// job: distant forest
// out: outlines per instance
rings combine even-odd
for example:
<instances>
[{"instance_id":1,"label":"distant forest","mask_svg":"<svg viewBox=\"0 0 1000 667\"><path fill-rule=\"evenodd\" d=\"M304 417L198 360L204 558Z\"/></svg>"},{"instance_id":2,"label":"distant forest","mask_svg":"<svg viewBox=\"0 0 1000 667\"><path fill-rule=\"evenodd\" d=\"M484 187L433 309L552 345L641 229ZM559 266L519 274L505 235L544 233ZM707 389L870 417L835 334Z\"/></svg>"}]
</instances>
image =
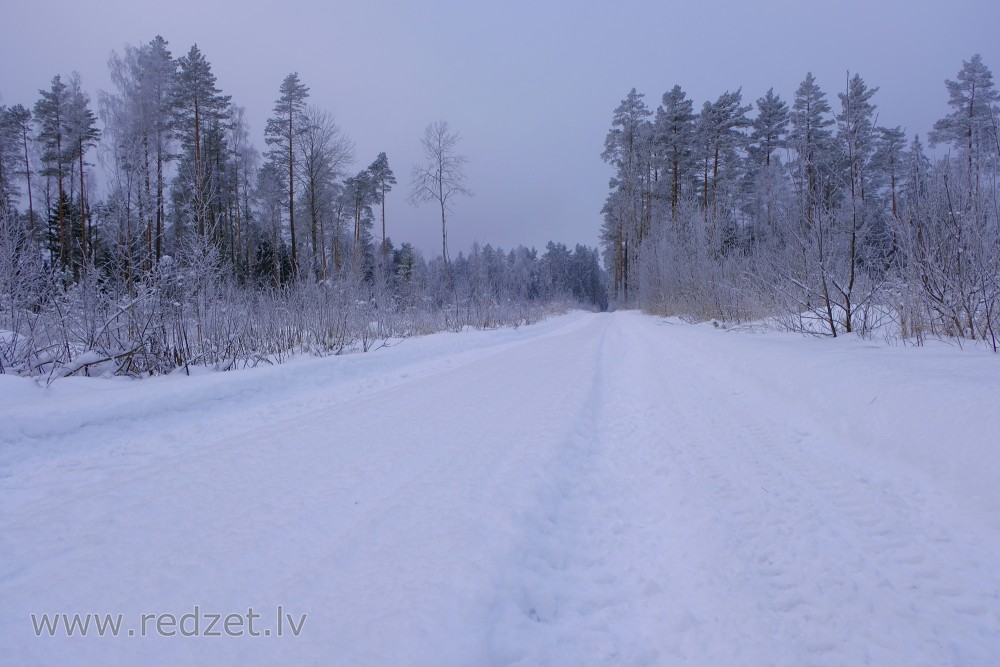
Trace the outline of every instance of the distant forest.
<instances>
[{"instance_id":1,"label":"distant forest","mask_svg":"<svg viewBox=\"0 0 1000 667\"><path fill-rule=\"evenodd\" d=\"M744 102L741 90L726 92L697 109L678 85L664 93L655 111L634 88L618 106L604 144L603 159L616 170L603 210L602 247L613 302L636 305L653 312L734 321L767 319L782 326L831 335L880 333L919 341L928 335L983 340L996 350L1000 316L1000 98L987 65L976 55L963 64L955 79L944 82L951 113L936 122L926 141L944 157L929 159L920 136L906 136L902 128L878 125L877 91L858 74L847 75L834 103L808 73L789 102L769 90L752 104Z\"/></svg>"},{"instance_id":2,"label":"distant forest","mask_svg":"<svg viewBox=\"0 0 1000 667\"><path fill-rule=\"evenodd\" d=\"M452 259L447 246L447 219L454 197L471 195L465 186L459 134L442 122L430 124L422 141L427 164L413 168L409 197L414 204L431 203L441 210L442 254L427 260L410 243L395 244L387 234L385 196L398 182L384 152L354 174L354 146L327 110L309 105L309 89L294 72L275 84L274 112L267 122L263 152L253 145L245 111L219 88L207 57L195 46L176 58L162 36L125 49L108 60L114 91L99 91L95 105L76 74L55 76L35 101L0 108L0 371L56 377L77 373L157 374L196 364L222 369L279 361L293 353L325 354L370 347L390 338L437 330L524 324L572 303L597 308L607 307L606 281L597 249L549 243L542 253L522 246L510 250L476 245Z\"/></svg>"}]
</instances>

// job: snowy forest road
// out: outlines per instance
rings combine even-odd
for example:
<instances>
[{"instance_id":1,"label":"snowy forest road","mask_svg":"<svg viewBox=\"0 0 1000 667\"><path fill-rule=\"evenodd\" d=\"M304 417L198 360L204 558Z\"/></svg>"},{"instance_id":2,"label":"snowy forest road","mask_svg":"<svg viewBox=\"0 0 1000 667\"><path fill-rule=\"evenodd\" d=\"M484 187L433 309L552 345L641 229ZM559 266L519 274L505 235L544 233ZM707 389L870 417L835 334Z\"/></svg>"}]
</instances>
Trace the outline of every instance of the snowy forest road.
<instances>
[{"instance_id":1,"label":"snowy forest road","mask_svg":"<svg viewBox=\"0 0 1000 667\"><path fill-rule=\"evenodd\" d=\"M993 512L996 457L963 476L936 475L932 441L907 453L905 445L946 434L965 441L1000 430L989 396L997 396L996 366L959 358L953 381L919 384L927 368L906 369L908 356L855 344L834 348L822 341L725 333L627 312L597 315L578 313L519 330L428 336L371 354L300 362L262 370L119 384L95 393L93 381L68 382L47 398L14 377L4 381L0 459L0 660L16 664L626 665L972 665L995 664L1000 654L1000 523ZM148 631L145 637L35 636L32 614L123 613L123 628L138 630L141 615L261 612L263 629L274 630L276 606L306 622L296 636L187 637ZM964 385L974 388L928 424L908 414L914 404L890 396L915 382L926 407ZM857 369L867 371L858 397L846 393ZM957 444L949 460L965 461Z\"/></svg>"}]
</instances>

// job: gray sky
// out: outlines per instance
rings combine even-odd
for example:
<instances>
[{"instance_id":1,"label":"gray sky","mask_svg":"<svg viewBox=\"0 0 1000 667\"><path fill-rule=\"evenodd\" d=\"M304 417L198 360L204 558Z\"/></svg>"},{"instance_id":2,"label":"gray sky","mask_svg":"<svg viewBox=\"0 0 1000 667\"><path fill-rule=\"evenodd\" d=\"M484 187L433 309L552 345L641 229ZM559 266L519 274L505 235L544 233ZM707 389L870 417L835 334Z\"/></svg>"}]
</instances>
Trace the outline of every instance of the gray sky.
<instances>
[{"instance_id":1,"label":"gray sky","mask_svg":"<svg viewBox=\"0 0 1000 667\"><path fill-rule=\"evenodd\" d=\"M439 223L431 204L415 209L406 202L410 170L421 159L419 142L426 124L443 118L461 133L469 185L476 197L458 202L449 223L449 246L454 255L475 240L511 247L519 242L541 248L548 239L595 245L610 170L599 158L613 109L634 85L655 109L664 91L679 83L696 105L742 85L745 101L753 101L771 86L787 100L810 69L835 108L849 69L878 87L879 122L924 135L947 110L944 78L954 78L964 60L978 52L1000 78L1000 4L992 0L880 0L713 2L650 1L584 2L438 0L345 2L176 0L147 9L138 0L54 0L47 3L6 3L0 50L0 93L3 103L32 105L53 75L79 71L90 94L110 87L106 64L110 52L163 34L176 57L197 43L213 67L220 88L248 110L256 145L263 150L263 128L283 77L294 70L311 90L310 102L333 113L342 129L356 142L358 171L385 150L400 183L387 199L388 232L395 241L411 240L429 255L440 251Z\"/></svg>"}]
</instances>

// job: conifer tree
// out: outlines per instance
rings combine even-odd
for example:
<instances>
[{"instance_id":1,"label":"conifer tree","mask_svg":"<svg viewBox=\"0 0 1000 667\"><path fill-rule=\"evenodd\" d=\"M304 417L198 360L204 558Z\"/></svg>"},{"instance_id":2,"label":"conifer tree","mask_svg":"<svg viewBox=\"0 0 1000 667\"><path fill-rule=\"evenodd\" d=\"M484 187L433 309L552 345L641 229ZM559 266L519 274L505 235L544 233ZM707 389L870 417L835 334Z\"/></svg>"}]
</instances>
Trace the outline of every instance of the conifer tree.
<instances>
[{"instance_id":1,"label":"conifer tree","mask_svg":"<svg viewBox=\"0 0 1000 667\"><path fill-rule=\"evenodd\" d=\"M981 166L987 155L997 151L996 157L1000 157L1000 137L997 133L1000 97L1000 93L995 89L992 74L978 53L968 61L963 61L963 66L955 80L945 80L952 112L936 122L929 136L931 147L943 143L949 143L964 154L968 171L970 188L978 188Z\"/></svg>"},{"instance_id":2,"label":"conifer tree","mask_svg":"<svg viewBox=\"0 0 1000 667\"><path fill-rule=\"evenodd\" d=\"M282 168L287 175L286 185L288 220L290 236L292 270L294 278L298 276L298 260L295 221L295 182L296 178L295 161L296 142L305 130L304 111L309 89L301 83L297 74L293 72L285 77L279 89L279 96L273 108L274 115L268 120L265 132L265 141L271 148L267 154L270 161Z\"/></svg>"},{"instance_id":3,"label":"conifer tree","mask_svg":"<svg viewBox=\"0 0 1000 667\"><path fill-rule=\"evenodd\" d=\"M772 157L777 150L785 146L784 138L787 132L789 117L788 105L770 88L765 95L756 100L757 116L752 122L752 132L750 138L751 146L750 153L755 165L770 168Z\"/></svg>"},{"instance_id":4,"label":"conifer tree","mask_svg":"<svg viewBox=\"0 0 1000 667\"><path fill-rule=\"evenodd\" d=\"M55 225L58 242L49 246L53 249L53 259L57 257L60 267L65 270L70 267L70 233L69 224L65 217L67 208L64 203L66 197L65 182L70 173L72 164L72 155L68 149L68 138L65 136L68 110L70 102L68 89L58 74L52 79L49 90L39 90L41 97L36 103L34 109L34 118L39 130L37 138L42 150L41 159L44 166L40 174L56 181Z\"/></svg>"},{"instance_id":5,"label":"conifer tree","mask_svg":"<svg viewBox=\"0 0 1000 667\"><path fill-rule=\"evenodd\" d=\"M373 182L375 198L375 202L381 205L382 239L382 252L384 257L387 253L386 238L385 196L397 182L391 169L385 152L380 152L374 162L367 168Z\"/></svg>"},{"instance_id":6,"label":"conifer tree","mask_svg":"<svg viewBox=\"0 0 1000 667\"><path fill-rule=\"evenodd\" d=\"M856 74L849 78L846 91L838 94L842 106L841 113L836 116L839 126L838 136L847 161L850 205L844 216L847 223L843 234L846 238L845 258L839 275L833 275L831 281L839 294L838 298L843 314L843 325L847 333L853 332L856 303L855 293L859 271L864 267L873 267L885 258L864 257L864 250L874 251L869 254L884 253L883 239L868 240L867 249L863 244L866 234L870 234L875 219L869 195L873 174L870 168L876 147L875 120L876 106L870 101L879 88L869 88L860 75Z\"/></svg>"},{"instance_id":7,"label":"conifer tree","mask_svg":"<svg viewBox=\"0 0 1000 667\"><path fill-rule=\"evenodd\" d=\"M702 197L706 220L710 217L714 220L718 218L718 194L720 179L735 180L734 170L737 164L737 151L742 145L746 138L740 130L751 125L745 114L753 107L749 105L742 105L741 89L734 92L726 91L713 103L706 102L698 119L697 130L699 138L699 145L702 151L703 171Z\"/></svg>"},{"instance_id":8,"label":"conifer tree","mask_svg":"<svg viewBox=\"0 0 1000 667\"><path fill-rule=\"evenodd\" d=\"M803 206L807 224L812 225L814 218L814 210L820 200L821 171L829 166L827 162L831 148L832 138L830 127L835 121L828 116L832 109L810 71L796 91L790 116L791 128L789 135L789 144L796 150L799 178L799 189L803 196Z\"/></svg>"},{"instance_id":9,"label":"conifer tree","mask_svg":"<svg viewBox=\"0 0 1000 667\"><path fill-rule=\"evenodd\" d=\"M86 179L85 170L87 152L95 146L100 136L100 132L96 125L96 117L89 105L90 97L83 91L79 75L75 72L70 76L69 93L69 102L66 115L66 137L68 141L68 157L72 158L78 179L78 208L80 219L79 241L84 262L91 258L88 202L86 196Z\"/></svg>"},{"instance_id":10,"label":"conifer tree","mask_svg":"<svg viewBox=\"0 0 1000 667\"><path fill-rule=\"evenodd\" d=\"M868 173L867 169L875 151L877 138L875 128L876 106L870 101L879 87L869 88L859 73L849 79L846 91L838 94L842 107L841 113L836 116L839 127L839 136L846 154L850 173L851 194L864 201L866 197L866 187L872 175Z\"/></svg>"},{"instance_id":11,"label":"conifer tree","mask_svg":"<svg viewBox=\"0 0 1000 667\"><path fill-rule=\"evenodd\" d=\"M891 216L894 220L899 218L899 196L900 184L904 177L904 155L906 135L901 126L897 126L892 128L878 127L874 160L876 169L884 174L887 178L887 184L889 191Z\"/></svg>"},{"instance_id":12,"label":"conifer tree","mask_svg":"<svg viewBox=\"0 0 1000 667\"><path fill-rule=\"evenodd\" d=\"M30 111L22 105L18 104L7 110L5 121L10 140L15 144L18 155L18 166L15 171L24 179L25 183L28 201L28 218L27 223L29 238L33 238L35 220L32 190L32 176L29 143L32 139L31 134L31 128L32 116Z\"/></svg>"},{"instance_id":13,"label":"conifer tree","mask_svg":"<svg viewBox=\"0 0 1000 667\"><path fill-rule=\"evenodd\" d=\"M212 161L207 153L207 139L214 125L225 118L231 98L222 94L216 86L216 78L209 63L197 46L193 45L187 55L180 57L177 61L176 85L172 87L172 103L173 115L170 126L183 151L183 161L178 175L183 191L179 201L175 191L175 200L183 206L195 223L199 237L205 237L210 203L210 172Z\"/></svg>"},{"instance_id":14,"label":"conifer tree","mask_svg":"<svg viewBox=\"0 0 1000 667\"><path fill-rule=\"evenodd\" d=\"M611 252L605 253L611 258L614 269L614 281L615 297L627 300L629 293L629 269L633 254L637 252L640 224L643 219L643 194L641 190L644 159L650 152L649 140L653 134L645 128L649 123L648 117L652 114L643 101L644 96L632 88L627 96L614 111L611 129L606 136L602 158L617 171L610 184L615 193L609 197L605 207L605 218L611 229L605 230L604 241L612 245Z\"/></svg>"},{"instance_id":15,"label":"conifer tree","mask_svg":"<svg viewBox=\"0 0 1000 667\"><path fill-rule=\"evenodd\" d=\"M355 271L360 271L362 261L367 254L367 249L370 239L370 228L373 223L373 214L371 206L376 200L376 186L368 169L364 169L354 176L347 178L344 182L343 197L353 218L353 238L352 255Z\"/></svg>"},{"instance_id":16,"label":"conifer tree","mask_svg":"<svg viewBox=\"0 0 1000 667\"><path fill-rule=\"evenodd\" d=\"M155 216L155 227L153 237L153 251L156 262L160 262L163 252L162 243L164 234L165 214L165 167L174 157L170 150L170 137L172 94L173 88L176 84L178 63L173 58L167 47L169 43L162 37L158 35L143 49L142 67L144 87L144 97L148 99L151 115L150 121L152 132L156 166L155 189L156 193Z\"/></svg>"},{"instance_id":17,"label":"conifer tree","mask_svg":"<svg viewBox=\"0 0 1000 667\"><path fill-rule=\"evenodd\" d=\"M692 160L695 125L695 116L693 112L693 105L679 85L675 85L670 91L664 93L661 106L656 111L654 130L654 139L661 168L665 173L665 182L669 184L669 196L671 207L671 219L677 221L680 202L685 190L684 184L691 180L690 172Z\"/></svg>"},{"instance_id":18,"label":"conifer tree","mask_svg":"<svg viewBox=\"0 0 1000 667\"><path fill-rule=\"evenodd\" d=\"M6 213L8 209L12 207L13 199L17 196L18 192L14 178L15 166L18 160L18 152L17 148L18 138L11 111L5 105L0 105L0 214Z\"/></svg>"}]
</instances>

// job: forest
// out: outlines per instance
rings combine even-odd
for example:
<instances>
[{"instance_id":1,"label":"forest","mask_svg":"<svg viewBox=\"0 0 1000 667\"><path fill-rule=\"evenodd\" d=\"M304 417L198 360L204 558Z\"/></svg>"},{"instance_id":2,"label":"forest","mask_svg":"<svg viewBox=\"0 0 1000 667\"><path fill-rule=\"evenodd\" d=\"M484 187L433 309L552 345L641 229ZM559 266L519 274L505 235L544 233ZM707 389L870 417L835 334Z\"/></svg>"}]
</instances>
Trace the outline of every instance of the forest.
<instances>
[{"instance_id":1,"label":"forest","mask_svg":"<svg viewBox=\"0 0 1000 667\"><path fill-rule=\"evenodd\" d=\"M741 90L727 91L698 110L679 85L667 91L654 111L634 88L615 110L601 157L615 170L604 207L601 243L613 300L657 313L738 322L765 320L780 327L834 336L846 333L875 334L919 342L930 336L984 341L996 352L1000 313L1000 217L998 190L1000 97L987 66L978 54L963 64L955 79L944 82L950 112L935 123L925 141L897 126L879 125L877 91L860 74L848 73L834 102L808 73L788 102L771 89L752 103L745 103Z\"/></svg>"},{"instance_id":2,"label":"forest","mask_svg":"<svg viewBox=\"0 0 1000 667\"><path fill-rule=\"evenodd\" d=\"M56 75L33 103L0 106L0 373L55 377L78 373L141 376L200 366L223 369L278 362L295 353L329 354L370 349L389 339L433 331L526 324L569 304L606 308L605 280L597 249L550 242L542 252L521 246L508 250L479 244L451 259L447 243L447 218L455 198L472 195L465 182L459 134L444 121L429 124L422 141L427 164L412 169L410 199L413 204L432 203L441 209L442 255L427 259L410 243L395 244L386 233L385 197L398 182L384 151L356 174L354 145L328 110L309 105L309 89L294 72L275 84L276 98L261 150L254 146L246 112L218 87L210 62L196 45L177 58L159 35L150 42L113 52L108 64L114 89L90 98L78 73Z\"/></svg>"},{"instance_id":3,"label":"forest","mask_svg":"<svg viewBox=\"0 0 1000 667\"><path fill-rule=\"evenodd\" d=\"M549 242L544 250L475 245L451 258L446 224L456 198L470 196L458 132L442 121L429 124L421 141L426 162L411 170L409 201L441 210L441 254L427 259L410 242L396 243L387 235L385 195L400 184L384 151L355 173L355 146L328 110L309 105L309 88L293 71L278 84L262 150L255 147L245 111L218 87L210 62L196 45L177 58L160 37L113 53L108 63L113 88L90 99L78 73L54 76L32 104L0 105L0 372L54 378L79 373L139 376L203 366L221 370L282 361L295 353L331 354L377 347L392 338L466 327L519 326L574 304L596 309L625 307L698 320L750 322L833 337L850 332L920 342L931 336L984 342L996 351L1000 304L1000 95L981 56L973 56L944 87L950 109L925 138L880 123L876 86L849 72L834 103L808 73L788 102L771 89L750 104L737 88L697 108L680 86L670 88L654 111L634 87L615 110L601 157L613 171L604 207L600 249Z\"/></svg>"}]
</instances>

